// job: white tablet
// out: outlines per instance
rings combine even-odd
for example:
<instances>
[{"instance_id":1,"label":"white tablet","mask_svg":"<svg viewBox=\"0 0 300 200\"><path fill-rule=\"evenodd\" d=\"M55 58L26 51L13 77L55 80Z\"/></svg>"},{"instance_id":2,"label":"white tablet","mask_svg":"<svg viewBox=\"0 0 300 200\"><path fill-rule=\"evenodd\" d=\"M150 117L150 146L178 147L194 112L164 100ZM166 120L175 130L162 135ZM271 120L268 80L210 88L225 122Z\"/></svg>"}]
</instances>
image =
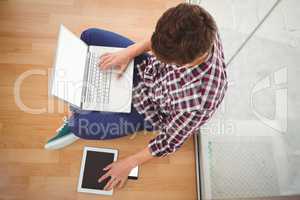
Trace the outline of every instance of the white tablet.
<instances>
[{"instance_id":1,"label":"white tablet","mask_svg":"<svg viewBox=\"0 0 300 200\"><path fill-rule=\"evenodd\" d=\"M103 190L106 184L110 179L110 177L107 178L100 183L98 183L98 179L107 172L102 169L111 163L117 160L118 152L118 150L114 149L103 148L85 147L83 152L83 156L82 158L80 174L78 182L78 189L77 187L78 192L82 192L89 193L107 195L112 195L113 193L113 189L109 191Z\"/></svg>"}]
</instances>

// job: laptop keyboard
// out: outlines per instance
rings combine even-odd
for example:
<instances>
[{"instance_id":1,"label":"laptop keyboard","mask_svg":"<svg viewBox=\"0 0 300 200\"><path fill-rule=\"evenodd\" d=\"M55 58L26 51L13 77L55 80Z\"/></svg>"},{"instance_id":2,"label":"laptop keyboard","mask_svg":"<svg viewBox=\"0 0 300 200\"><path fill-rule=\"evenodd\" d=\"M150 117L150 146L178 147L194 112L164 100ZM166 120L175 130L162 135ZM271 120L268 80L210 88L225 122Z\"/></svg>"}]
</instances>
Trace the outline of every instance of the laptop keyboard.
<instances>
[{"instance_id":1,"label":"laptop keyboard","mask_svg":"<svg viewBox=\"0 0 300 200\"><path fill-rule=\"evenodd\" d=\"M89 103L104 104L108 104L109 102L109 98L111 79L112 71L111 69L105 70L101 70L98 65L99 61L100 60L98 55L91 53L90 58L90 64L88 72L87 88L86 99L85 101Z\"/></svg>"}]
</instances>

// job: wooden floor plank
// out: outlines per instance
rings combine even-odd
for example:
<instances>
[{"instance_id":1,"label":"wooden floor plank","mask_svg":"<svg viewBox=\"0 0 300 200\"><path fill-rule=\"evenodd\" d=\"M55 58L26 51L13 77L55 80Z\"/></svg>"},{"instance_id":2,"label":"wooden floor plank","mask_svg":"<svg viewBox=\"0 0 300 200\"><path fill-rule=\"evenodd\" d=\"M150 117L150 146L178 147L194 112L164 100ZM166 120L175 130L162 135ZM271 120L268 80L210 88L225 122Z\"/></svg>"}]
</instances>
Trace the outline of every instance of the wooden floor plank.
<instances>
[{"instance_id":1,"label":"wooden floor plank","mask_svg":"<svg viewBox=\"0 0 300 200\"><path fill-rule=\"evenodd\" d=\"M44 144L55 132L62 122L68 107L55 99L48 98L48 80L54 57L57 40L58 26L63 23L79 36L84 29L91 27L98 27L118 32L136 41L151 35L157 19L168 7L176 5L182 0L128 0L123 2L106 0L3 0L0 3L0 157L0 199L40 199L82 199L86 200L95 199L120 199L167 200L196 199L196 194L193 140L188 140L177 153L168 157L154 160L141 167L139 181L128 181L126 187L121 190L116 190L113 196L101 196L78 193L76 190L82 155L83 146L106 147L119 149L119 158L125 157L144 148L150 139L158 133L153 132L141 133L109 141L95 141L81 140L63 150L50 152L43 149ZM24 112L15 99L14 87L19 77L30 70L38 70L44 74L30 76L24 79L21 86L20 93L22 103L31 108L45 108L45 112L38 114Z\"/></svg>"}]
</instances>

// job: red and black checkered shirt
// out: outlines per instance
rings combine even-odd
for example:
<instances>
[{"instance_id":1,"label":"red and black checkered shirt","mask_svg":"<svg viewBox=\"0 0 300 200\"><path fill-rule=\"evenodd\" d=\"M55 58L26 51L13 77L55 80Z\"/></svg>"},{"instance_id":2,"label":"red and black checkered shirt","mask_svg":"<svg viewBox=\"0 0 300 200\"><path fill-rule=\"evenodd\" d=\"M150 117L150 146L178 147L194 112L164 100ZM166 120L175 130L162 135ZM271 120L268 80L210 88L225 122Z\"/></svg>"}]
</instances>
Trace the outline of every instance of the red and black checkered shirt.
<instances>
[{"instance_id":1,"label":"red and black checkered shirt","mask_svg":"<svg viewBox=\"0 0 300 200\"><path fill-rule=\"evenodd\" d=\"M155 56L151 56L141 64L137 66L141 80L134 89L133 94L133 103L138 112L145 114L146 118L154 127L160 131L156 137L150 140L148 146L153 156L165 156L179 149L186 139L194 133L198 132L201 125L208 121L216 110L223 99L228 83L227 84L226 66L224 60L223 48L218 33L213 46L208 57L204 63L190 68L181 68L177 65L167 64L159 61Z\"/></svg>"}]
</instances>

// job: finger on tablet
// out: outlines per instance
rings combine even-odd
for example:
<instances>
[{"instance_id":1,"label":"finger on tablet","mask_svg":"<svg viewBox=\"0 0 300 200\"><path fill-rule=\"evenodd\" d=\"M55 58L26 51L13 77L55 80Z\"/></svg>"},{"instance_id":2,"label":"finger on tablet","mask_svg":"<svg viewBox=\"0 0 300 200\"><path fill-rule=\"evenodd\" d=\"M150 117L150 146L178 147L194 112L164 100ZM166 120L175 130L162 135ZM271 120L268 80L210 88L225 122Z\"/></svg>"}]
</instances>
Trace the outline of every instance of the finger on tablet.
<instances>
[{"instance_id":1,"label":"finger on tablet","mask_svg":"<svg viewBox=\"0 0 300 200\"><path fill-rule=\"evenodd\" d=\"M106 171L107 170L111 168L113 163L112 163L108 165L104 168L102 169Z\"/></svg>"},{"instance_id":2,"label":"finger on tablet","mask_svg":"<svg viewBox=\"0 0 300 200\"><path fill-rule=\"evenodd\" d=\"M105 179L110 176L109 172L107 172L107 173L100 177L98 180L99 183L103 181Z\"/></svg>"},{"instance_id":3,"label":"finger on tablet","mask_svg":"<svg viewBox=\"0 0 300 200\"><path fill-rule=\"evenodd\" d=\"M117 188L119 189L123 188L126 182L126 179L122 179L124 180L120 180L118 183Z\"/></svg>"},{"instance_id":4,"label":"finger on tablet","mask_svg":"<svg viewBox=\"0 0 300 200\"><path fill-rule=\"evenodd\" d=\"M115 180L110 186L108 189L110 190L114 188L121 180Z\"/></svg>"},{"instance_id":5,"label":"finger on tablet","mask_svg":"<svg viewBox=\"0 0 300 200\"><path fill-rule=\"evenodd\" d=\"M112 178L107 182L107 183L104 188L104 190L110 190L110 189L112 185L116 180Z\"/></svg>"}]
</instances>

